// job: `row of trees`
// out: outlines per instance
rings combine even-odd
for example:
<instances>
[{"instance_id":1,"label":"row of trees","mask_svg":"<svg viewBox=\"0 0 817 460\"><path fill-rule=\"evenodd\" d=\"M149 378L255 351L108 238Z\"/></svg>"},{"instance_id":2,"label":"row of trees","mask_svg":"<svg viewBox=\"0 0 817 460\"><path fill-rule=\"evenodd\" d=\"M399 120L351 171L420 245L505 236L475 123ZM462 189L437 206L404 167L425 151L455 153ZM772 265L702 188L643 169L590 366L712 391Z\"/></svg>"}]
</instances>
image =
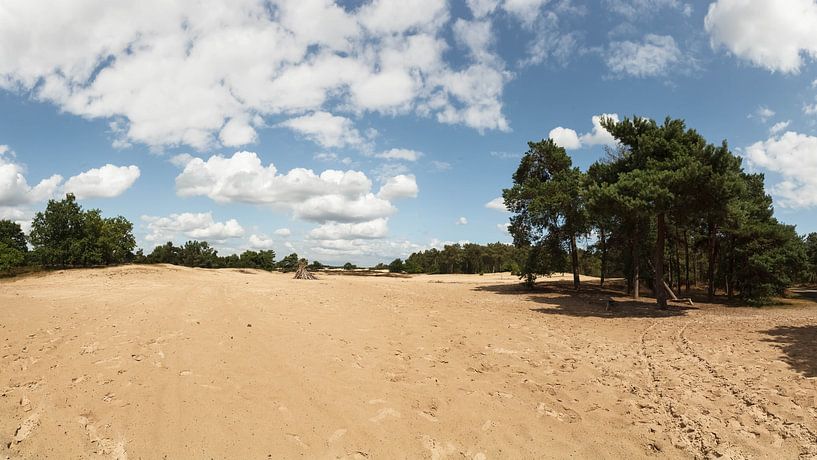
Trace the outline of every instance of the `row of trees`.
<instances>
[{"instance_id":1,"label":"row of trees","mask_svg":"<svg viewBox=\"0 0 817 460\"><path fill-rule=\"evenodd\" d=\"M180 246L175 246L172 242L168 242L163 245L156 246L152 252L146 256L139 249L134 259L134 263L151 264L163 263L190 267L209 268L256 268L270 271L280 267L275 263L275 252L271 250L252 251L248 250L238 255L219 256L217 250L205 241L188 241ZM295 255L296 262L297 264L297 255Z\"/></svg>"},{"instance_id":2,"label":"row of trees","mask_svg":"<svg viewBox=\"0 0 817 460\"><path fill-rule=\"evenodd\" d=\"M412 253L402 264L402 271L409 273L421 273L438 274L461 273L471 274L476 273L488 273L508 271L518 272L521 264L525 259L527 248L522 247L518 248L511 245L497 242L484 245L470 243L445 245L442 250L434 248L419 252ZM400 268L396 260L389 267Z\"/></svg>"},{"instance_id":3,"label":"row of trees","mask_svg":"<svg viewBox=\"0 0 817 460\"><path fill-rule=\"evenodd\" d=\"M606 117L601 124L618 142L618 148L608 150L606 158L591 165L586 173L573 166L568 154L550 139L531 143L513 177L513 187L502 191L506 207L513 213L509 230L517 248L526 248L528 252L521 271L530 285L537 276L555 271L566 256L570 258L576 289L579 285L579 251L576 238L591 234L594 243L589 249L600 256L602 283L609 272L620 271L628 278L627 290L638 297L642 278L653 288L659 307L666 308L667 294L664 283L688 290L698 276L705 279L710 297L720 288L730 296L738 294L748 300L759 301L780 293L793 282L803 279L809 265L805 241L816 237L801 238L792 226L782 224L774 218L771 198L764 191L762 174L749 174L742 169L741 159L730 152L727 144L711 145L694 130L687 128L684 121L667 118L662 125L643 117L617 121ZM812 254L812 274L817 263Z\"/></svg>"}]
</instances>

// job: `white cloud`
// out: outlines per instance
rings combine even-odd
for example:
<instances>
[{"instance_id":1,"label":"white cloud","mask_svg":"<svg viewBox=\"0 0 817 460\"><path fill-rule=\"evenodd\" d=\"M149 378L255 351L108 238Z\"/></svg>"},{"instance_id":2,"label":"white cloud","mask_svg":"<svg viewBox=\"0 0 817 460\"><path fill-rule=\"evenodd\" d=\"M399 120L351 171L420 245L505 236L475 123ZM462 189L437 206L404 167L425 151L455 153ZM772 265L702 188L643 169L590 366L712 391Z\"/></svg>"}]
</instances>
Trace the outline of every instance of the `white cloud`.
<instances>
[{"instance_id":1,"label":"white cloud","mask_svg":"<svg viewBox=\"0 0 817 460\"><path fill-rule=\"evenodd\" d=\"M379 158L395 160L403 160L412 162L416 161L424 155L420 152L416 151L407 149L403 149L393 148L393 149L374 155Z\"/></svg>"},{"instance_id":2,"label":"white cloud","mask_svg":"<svg viewBox=\"0 0 817 460\"><path fill-rule=\"evenodd\" d=\"M556 127L549 132L548 137L554 141L557 145L569 150L577 149L581 147L581 143L578 135L575 130L568 128L560 127Z\"/></svg>"},{"instance_id":3,"label":"white cloud","mask_svg":"<svg viewBox=\"0 0 817 460\"><path fill-rule=\"evenodd\" d=\"M466 0L467 5L471 11L474 17L480 19L494 12L500 4L500 0Z\"/></svg>"},{"instance_id":4,"label":"white cloud","mask_svg":"<svg viewBox=\"0 0 817 460\"><path fill-rule=\"evenodd\" d=\"M63 180L62 176L54 175L42 180L33 187L29 185L25 176L26 171L24 166L13 161L14 155L8 146L2 145L0 149L0 206L9 207L24 205L46 200L54 196Z\"/></svg>"},{"instance_id":5,"label":"white cloud","mask_svg":"<svg viewBox=\"0 0 817 460\"><path fill-rule=\"evenodd\" d=\"M340 116L336 116L326 112L315 112L310 114L288 120L279 124L279 126L287 127L326 148L341 148L349 146L359 146L363 144L364 140L350 119Z\"/></svg>"},{"instance_id":6,"label":"white cloud","mask_svg":"<svg viewBox=\"0 0 817 460\"><path fill-rule=\"evenodd\" d=\"M502 197L497 197L490 201L485 204L486 208L502 212L508 212L508 211L505 205Z\"/></svg>"},{"instance_id":7,"label":"white cloud","mask_svg":"<svg viewBox=\"0 0 817 460\"><path fill-rule=\"evenodd\" d=\"M807 135L789 131L782 135L758 142L746 148L745 156L752 164L780 174L784 180L772 186L771 191L777 202L780 206L790 208L805 208L817 206L817 137Z\"/></svg>"},{"instance_id":8,"label":"white cloud","mask_svg":"<svg viewBox=\"0 0 817 460\"><path fill-rule=\"evenodd\" d=\"M665 8L677 10L684 16L689 17L692 13L693 9L691 4L676 0L605 0L604 3L609 10L626 18L631 21L650 18L660 10Z\"/></svg>"},{"instance_id":9,"label":"white cloud","mask_svg":"<svg viewBox=\"0 0 817 460\"><path fill-rule=\"evenodd\" d=\"M617 114L608 114L594 115L591 119L593 126L592 131L579 136L574 129L558 127L550 131L549 136L558 145L568 150L573 150L595 145L614 145L616 142L615 138L601 125L602 118L608 118L618 122L619 118Z\"/></svg>"},{"instance_id":10,"label":"white cloud","mask_svg":"<svg viewBox=\"0 0 817 460\"><path fill-rule=\"evenodd\" d=\"M579 138L583 146L598 145L614 145L616 142L615 138L601 125L601 120L604 118L609 118L618 123L619 119L616 113L611 114L594 115L591 120L593 125L593 131L584 134Z\"/></svg>"},{"instance_id":11,"label":"white cloud","mask_svg":"<svg viewBox=\"0 0 817 460\"><path fill-rule=\"evenodd\" d=\"M278 236L283 237L289 237L291 234L291 230L288 228L278 228L280 229L276 229L273 233Z\"/></svg>"},{"instance_id":12,"label":"white cloud","mask_svg":"<svg viewBox=\"0 0 817 460\"><path fill-rule=\"evenodd\" d=\"M274 241L264 235L253 234L248 238L248 242L251 248L256 249L260 249L264 250L273 249L274 245Z\"/></svg>"},{"instance_id":13,"label":"white cloud","mask_svg":"<svg viewBox=\"0 0 817 460\"><path fill-rule=\"evenodd\" d=\"M752 116L759 118L764 124L769 119L774 116L776 112L772 110L765 106L759 106L756 110L753 115L749 115L749 118L754 117Z\"/></svg>"},{"instance_id":14,"label":"white cloud","mask_svg":"<svg viewBox=\"0 0 817 460\"><path fill-rule=\"evenodd\" d=\"M508 223L502 223L500 224L496 224L496 228L501 232L507 234L509 234L509 230L510 224Z\"/></svg>"},{"instance_id":15,"label":"white cloud","mask_svg":"<svg viewBox=\"0 0 817 460\"><path fill-rule=\"evenodd\" d=\"M234 147L257 141L257 129L271 119L342 111L359 117L368 112L435 116L440 122L462 124L482 131L510 129L502 111L502 91L511 77L500 61L476 56L449 62L445 53L451 45L449 2L434 0L374 0L356 8L346 8L328 0L233 0L198 0L123 2L80 0L49 5L23 0L8 0L0 13L0 88L32 94L38 100L50 102L66 112L92 119L102 118L115 123L116 145L123 148L136 141L157 148L185 144L201 150L220 144ZM502 8L517 15L535 14L545 0L505 0ZM351 142L346 137L311 131L308 135L323 142Z\"/></svg>"},{"instance_id":16,"label":"white cloud","mask_svg":"<svg viewBox=\"0 0 817 460\"><path fill-rule=\"evenodd\" d=\"M74 193L78 199L103 197L108 198L119 196L125 191L132 186L135 181L140 177L140 170L136 165L126 166L116 166L107 164L99 168L94 168L71 177L65 182L64 189L66 193Z\"/></svg>"},{"instance_id":17,"label":"white cloud","mask_svg":"<svg viewBox=\"0 0 817 460\"><path fill-rule=\"evenodd\" d=\"M230 119L223 127L219 133L219 139L224 146L235 147L253 143L257 140L257 135L255 129L245 120L240 117Z\"/></svg>"},{"instance_id":18,"label":"white cloud","mask_svg":"<svg viewBox=\"0 0 817 460\"><path fill-rule=\"evenodd\" d=\"M401 174L387 179L380 189L377 195L380 198L387 200L392 200L402 198L415 198L418 194L419 189L414 175L409 175Z\"/></svg>"},{"instance_id":19,"label":"white cloud","mask_svg":"<svg viewBox=\"0 0 817 460\"><path fill-rule=\"evenodd\" d=\"M809 105L809 104L804 105L803 109L803 113L807 115L817 115L817 103Z\"/></svg>"},{"instance_id":20,"label":"white cloud","mask_svg":"<svg viewBox=\"0 0 817 460\"><path fill-rule=\"evenodd\" d=\"M330 152L322 152L314 155L313 158L318 161L329 162L337 162L341 163L345 165L349 165L353 163L353 161L350 157L346 157L340 158L337 154Z\"/></svg>"},{"instance_id":21,"label":"white cloud","mask_svg":"<svg viewBox=\"0 0 817 460\"><path fill-rule=\"evenodd\" d=\"M704 23L713 47L722 46L738 57L749 61L757 66L786 73L798 73L803 63L803 55L817 58L817 4L812 0L718 0L710 5Z\"/></svg>"},{"instance_id":22,"label":"white cloud","mask_svg":"<svg viewBox=\"0 0 817 460\"><path fill-rule=\"evenodd\" d=\"M684 60L683 54L672 37L667 35L647 34L641 42L621 41L610 43L606 59L607 66L615 76L622 77L626 76L640 78L664 76L673 68Z\"/></svg>"},{"instance_id":23,"label":"white cloud","mask_svg":"<svg viewBox=\"0 0 817 460\"><path fill-rule=\"evenodd\" d=\"M431 162L432 170L436 172L442 172L450 170L452 167L451 163L436 160L432 160Z\"/></svg>"},{"instance_id":24,"label":"white cloud","mask_svg":"<svg viewBox=\"0 0 817 460\"><path fill-rule=\"evenodd\" d=\"M782 121L775 124L769 129L771 135L772 134L777 134L785 130L790 125L791 121L787 121Z\"/></svg>"},{"instance_id":25,"label":"white cloud","mask_svg":"<svg viewBox=\"0 0 817 460\"><path fill-rule=\"evenodd\" d=\"M179 235L193 239L221 241L232 238L244 236L244 229L234 218L223 222L215 222L211 212L206 213L190 213L172 214L166 217L142 216L141 218L147 225L149 232L145 239L151 242L174 240Z\"/></svg>"},{"instance_id":26,"label":"white cloud","mask_svg":"<svg viewBox=\"0 0 817 460\"><path fill-rule=\"evenodd\" d=\"M468 223L468 221L466 217L460 217L455 221L456 225L467 225Z\"/></svg>"},{"instance_id":27,"label":"white cloud","mask_svg":"<svg viewBox=\"0 0 817 460\"><path fill-rule=\"evenodd\" d=\"M372 182L364 173L357 171L326 170L319 175L308 169L296 168L280 175L274 165L264 166L254 152L236 152L232 157L212 156L206 161L200 158L190 160L176 179L176 191L181 196L207 196L219 203L237 202L264 205L280 210L291 211L295 217L314 222L324 223L329 221L344 222L361 222L391 215L396 211L389 198L411 196L408 192L408 182L414 184L413 196L416 196L416 184L412 175L394 179L393 191L384 186L376 197L371 191Z\"/></svg>"},{"instance_id":28,"label":"white cloud","mask_svg":"<svg viewBox=\"0 0 817 460\"><path fill-rule=\"evenodd\" d=\"M371 221L356 223L328 223L320 226L310 231L308 235L309 239L324 240L344 240L371 239L382 238L386 236L388 232L388 219L384 218L379 218Z\"/></svg>"}]
</instances>

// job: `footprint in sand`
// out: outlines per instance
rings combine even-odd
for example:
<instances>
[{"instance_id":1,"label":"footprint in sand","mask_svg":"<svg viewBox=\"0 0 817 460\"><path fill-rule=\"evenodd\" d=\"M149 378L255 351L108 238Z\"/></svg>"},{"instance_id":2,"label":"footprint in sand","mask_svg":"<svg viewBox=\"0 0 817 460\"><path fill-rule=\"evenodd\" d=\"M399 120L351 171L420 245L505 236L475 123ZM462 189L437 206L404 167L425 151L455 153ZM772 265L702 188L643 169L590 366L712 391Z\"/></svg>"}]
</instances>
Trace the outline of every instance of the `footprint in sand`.
<instances>
[{"instance_id":1,"label":"footprint in sand","mask_svg":"<svg viewBox=\"0 0 817 460\"><path fill-rule=\"evenodd\" d=\"M96 455L107 455L114 460L128 460L124 439L116 442L109 438L101 437L98 433L96 427L89 418L91 414L79 416L77 420L85 430L88 436L90 442L96 446Z\"/></svg>"},{"instance_id":2,"label":"footprint in sand","mask_svg":"<svg viewBox=\"0 0 817 460\"><path fill-rule=\"evenodd\" d=\"M192 374L192 371L188 370L183 370L179 372L180 377L181 376L188 376Z\"/></svg>"},{"instance_id":3,"label":"footprint in sand","mask_svg":"<svg viewBox=\"0 0 817 460\"><path fill-rule=\"evenodd\" d=\"M374 416L370 418L370 422L379 423L384 420L388 418L400 418L401 416L400 412L392 408L383 408Z\"/></svg>"},{"instance_id":4,"label":"footprint in sand","mask_svg":"<svg viewBox=\"0 0 817 460\"><path fill-rule=\"evenodd\" d=\"M347 429L337 429L327 440L327 444L331 444L336 442L340 439L347 433Z\"/></svg>"},{"instance_id":5,"label":"footprint in sand","mask_svg":"<svg viewBox=\"0 0 817 460\"><path fill-rule=\"evenodd\" d=\"M15 432L14 437L15 443L19 443L23 441L28 438L39 425L40 417L39 410L31 415L19 426Z\"/></svg>"},{"instance_id":6,"label":"footprint in sand","mask_svg":"<svg viewBox=\"0 0 817 460\"><path fill-rule=\"evenodd\" d=\"M301 440L300 436L299 436L295 434L288 433L287 435L286 433L286 438L290 441L296 444L300 447L304 449L308 449L309 447L308 445Z\"/></svg>"}]
</instances>

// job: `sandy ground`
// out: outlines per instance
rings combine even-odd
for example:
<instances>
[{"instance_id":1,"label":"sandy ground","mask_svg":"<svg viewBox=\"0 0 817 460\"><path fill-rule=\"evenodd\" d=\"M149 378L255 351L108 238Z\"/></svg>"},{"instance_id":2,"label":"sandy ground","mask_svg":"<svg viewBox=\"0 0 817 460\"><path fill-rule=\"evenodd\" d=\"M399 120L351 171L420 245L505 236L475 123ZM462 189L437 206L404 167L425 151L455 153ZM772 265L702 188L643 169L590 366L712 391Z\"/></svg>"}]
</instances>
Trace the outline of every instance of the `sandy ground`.
<instances>
[{"instance_id":1,"label":"sandy ground","mask_svg":"<svg viewBox=\"0 0 817 460\"><path fill-rule=\"evenodd\" d=\"M506 458L816 458L817 446L817 307L806 301L787 307L755 309L695 304L697 308L658 314L650 304L624 302L613 312L604 312L604 292L588 290L577 296L555 284L532 292L520 290L510 275L392 278L325 275L318 281L297 281L284 274L234 270L202 270L160 266L147 266L61 272L0 282L0 458Z\"/></svg>"}]
</instances>

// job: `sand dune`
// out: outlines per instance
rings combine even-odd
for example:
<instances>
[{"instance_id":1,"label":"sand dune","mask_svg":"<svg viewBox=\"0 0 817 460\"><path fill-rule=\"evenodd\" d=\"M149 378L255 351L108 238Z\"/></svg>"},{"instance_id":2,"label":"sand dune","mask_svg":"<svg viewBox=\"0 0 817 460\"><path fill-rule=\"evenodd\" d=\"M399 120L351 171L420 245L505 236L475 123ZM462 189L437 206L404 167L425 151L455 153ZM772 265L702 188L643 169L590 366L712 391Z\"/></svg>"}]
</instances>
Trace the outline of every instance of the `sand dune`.
<instances>
[{"instance_id":1,"label":"sand dune","mask_svg":"<svg viewBox=\"0 0 817 460\"><path fill-rule=\"evenodd\" d=\"M705 305L660 315L648 304L624 303L615 313L604 312L602 293L585 292L577 297L560 288L523 292L510 275L385 277L322 276L319 281L295 281L289 275L242 270L204 270L159 266L143 266L92 270L74 270L1 282L0 291L0 458L643 458L813 458L817 454L817 309L805 302L785 308L753 309Z\"/></svg>"}]
</instances>

